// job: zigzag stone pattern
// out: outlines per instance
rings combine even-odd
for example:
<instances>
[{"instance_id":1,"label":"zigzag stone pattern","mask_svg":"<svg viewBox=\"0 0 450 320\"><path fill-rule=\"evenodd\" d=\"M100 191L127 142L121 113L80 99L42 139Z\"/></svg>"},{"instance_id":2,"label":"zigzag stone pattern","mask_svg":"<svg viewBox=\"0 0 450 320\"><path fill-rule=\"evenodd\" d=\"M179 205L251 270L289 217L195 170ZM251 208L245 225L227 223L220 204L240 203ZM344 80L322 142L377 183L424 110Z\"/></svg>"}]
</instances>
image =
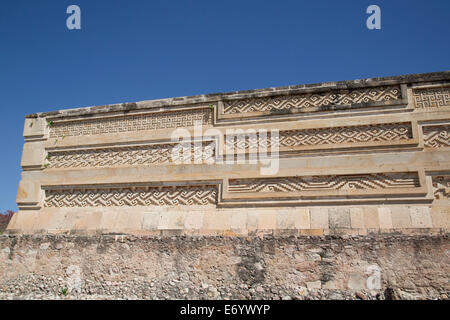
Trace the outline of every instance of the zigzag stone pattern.
<instances>
[{"instance_id":1,"label":"zigzag stone pattern","mask_svg":"<svg viewBox=\"0 0 450 320\"><path fill-rule=\"evenodd\" d=\"M450 106L450 87L439 87L435 88L429 88L413 89L413 95L414 99L416 108L432 108L446 106Z\"/></svg>"},{"instance_id":2,"label":"zigzag stone pattern","mask_svg":"<svg viewBox=\"0 0 450 320\"><path fill-rule=\"evenodd\" d=\"M387 142L403 140L407 140L412 138L412 129L410 123L394 123L390 124L382 124L358 126L351 126L343 127L296 130L283 131L279 132L279 140L278 145L282 147L308 146L350 143L379 142ZM276 143L270 137L270 132L266 136L248 135L243 138L238 139L230 137L226 141L229 148L246 149L253 147L263 146L268 148Z\"/></svg>"},{"instance_id":3,"label":"zigzag stone pattern","mask_svg":"<svg viewBox=\"0 0 450 320\"><path fill-rule=\"evenodd\" d=\"M45 196L44 207L111 207L134 206L178 206L201 205L214 205L217 201L217 186L213 185L205 186L178 186L148 187L144 186L128 187L95 188L51 189L45 190Z\"/></svg>"},{"instance_id":4,"label":"zigzag stone pattern","mask_svg":"<svg viewBox=\"0 0 450 320\"><path fill-rule=\"evenodd\" d=\"M307 93L294 95L260 98L256 98L224 101L224 114L232 114L254 112L260 112L278 110L298 109L316 107L336 105L346 105L366 103L377 102L382 102L401 99L401 91L399 86L385 86L381 87L376 87L341 91L335 90L330 92L318 93Z\"/></svg>"},{"instance_id":5,"label":"zigzag stone pattern","mask_svg":"<svg viewBox=\"0 0 450 320\"><path fill-rule=\"evenodd\" d=\"M232 193L255 192L290 192L313 191L338 190L362 190L385 189L406 188L417 187L420 185L419 178L417 173L376 173L374 174L336 175L312 176L253 179L230 179L229 182L228 192Z\"/></svg>"},{"instance_id":6,"label":"zigzag stone pattern","mask_svg":"<svg viewBox=\"0 0 450 320\"><path fill-rule=\"evenodd\" d=\"M201 162L210 163L214 162L215 146L214 142L204 142L198 145L190 143L189 145L183 146L177 143L122 147L116 147L92 149L86 149L66 151L49 152L48 157L48 164L47 168L90 168L124 166L137 166L141 165L145 166L163 164L176 164L187 163L188 161L193 162L198 158Z\"/></svg>"},{"instance_id":7,"label":"zigzag stone pattern","mask_svg":"<svg viewBox=\"0 0 450 320\"><path fill-rule=\"evenodd\" d=\"M63 122L60 123L56 122L51 126L50 135L51 138L57 138L69 136L81 136L135 131L150 130L154 130L194 126L194 123L197 121L205 125L212 123L211 113L209 109L196 109L190 110L164 112L126 116L98 119L94 119Z\"/></svg>"},{"instance_id":8,"label":"zigzag stone pattern","mask_svg":"<svg viewBox=\"0 0 450 320\"><path fill-rule=\"evenodd\" d=\"M440 176L433 176L432 179L432 183L433 187L434 195L436 199L450 199L450 176L448 175L444 175Z\"/></svg>"},{"instance_id":9,"label":"zigzag stone pattern","mask_svg":"<svg viewBox=\"0 0 450 320\"><path fill-rule=\"evenodd\" d=\"M424 146L429 148L433 148L450 147L450 124L445 125L425 126L423 128L423 132Z\"/></svg>"}]
</instances>

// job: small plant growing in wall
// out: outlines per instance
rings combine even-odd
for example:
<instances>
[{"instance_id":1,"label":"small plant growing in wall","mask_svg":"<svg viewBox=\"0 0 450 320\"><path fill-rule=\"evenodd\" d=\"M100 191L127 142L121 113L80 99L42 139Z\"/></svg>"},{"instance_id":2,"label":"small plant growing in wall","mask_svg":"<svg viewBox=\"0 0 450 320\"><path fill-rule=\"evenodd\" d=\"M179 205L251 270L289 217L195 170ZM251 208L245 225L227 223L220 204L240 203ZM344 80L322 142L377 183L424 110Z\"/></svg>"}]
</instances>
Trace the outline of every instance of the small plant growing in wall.
<instances>
[{"instance_id":1,"label":"small plant growing in wall","mask_svg":"<svg viewBox=\"0 0 450 320\"><path fill-rule=\"evenodd\" d=\"M54 121L48 121L47 119L47 125L48 127L52 127L54 123L52 122Z\"/></svg>"},{"instance_id":2,"label":"small plant growing in wall","mask_svg":"<svg viewBox=\"0 0 450 320\"><path fill-rule=\"evenodd\" d=\"M51 164L49 163L51 157L49 153L48 153L46 157L45 156L46 161L49 161L47 162L45 162L43 166L44 166L45 169L49 167L48 166Z\"/></svg>"},{"instance_id":3,"label":"small plant growing in wall","mask_svg":"<svg viewBox=\"0 0 450 320\"><path fill-rule=\"evenodd\" d=\"M63 296L67 296L68 294L68 288L62 288L59 293Z\"/></svg>"}]
</instances>

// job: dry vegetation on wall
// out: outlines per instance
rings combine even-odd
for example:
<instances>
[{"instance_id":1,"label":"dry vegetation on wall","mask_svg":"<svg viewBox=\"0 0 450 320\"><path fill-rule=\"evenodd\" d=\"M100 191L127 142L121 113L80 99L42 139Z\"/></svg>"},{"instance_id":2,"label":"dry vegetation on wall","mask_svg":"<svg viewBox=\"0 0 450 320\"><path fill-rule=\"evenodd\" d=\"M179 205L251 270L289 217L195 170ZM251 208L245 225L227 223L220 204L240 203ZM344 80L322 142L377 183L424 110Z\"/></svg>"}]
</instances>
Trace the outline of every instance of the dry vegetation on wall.
<instances>
[{"instance_id":1,"label":"dry vegetation on wall","mask_svg":"<svg viewBox=\"0 0 450 320\"><path fill-rule=\"evenodd\" d=\"M0 234L4 232L6 229L10 220L11 220L14 214L14 212L10 210L8 210L4 213L0 213Z\"/></svg>"}]
</instances>

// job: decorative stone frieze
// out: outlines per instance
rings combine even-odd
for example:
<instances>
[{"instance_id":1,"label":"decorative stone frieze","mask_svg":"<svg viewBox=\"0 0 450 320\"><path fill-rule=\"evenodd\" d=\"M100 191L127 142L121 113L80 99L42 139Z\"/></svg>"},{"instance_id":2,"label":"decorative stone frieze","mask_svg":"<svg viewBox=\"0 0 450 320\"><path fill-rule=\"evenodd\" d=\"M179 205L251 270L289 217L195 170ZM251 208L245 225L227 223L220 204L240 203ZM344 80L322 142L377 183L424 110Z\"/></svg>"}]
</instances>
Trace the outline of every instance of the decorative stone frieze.
<instances>
[{"instance_id":1,"label":"decorative stone frieze","mask_svg":"<svg viewBox=\"0 0 450 320\"><path fill-rule=\"evenodd\" d=\"M228 191L231 193L246 192L269 192L267 193L280 192L313 191L340 190L354 190L389 189L415 187L420 185L417 173L379 173L375 174L337 175L292 177L285 177L261 179L233 179L229 181Z\"/></svg>"},{"instance_id":2,"label":"decorative stone frieze","mask_svg":"<svg viewBox=\"0 0 450 320\"><path fill-rule=\"evenodd\" d=\"M178 163L183 163L189 159L194 162L197 154L200 159L205 162L214 161L215 150L215 146L214 142L203 142L197 146L192 143L185 147L174 143L131 146L112 147L87 149L79 149L67 151L53 151L48 153L48 169L59 168L93 168L123 166L147 166ZM188 153L183 152L185 148L188 148Z\"/></svg>"},{"instance_id":3,"label":"decorative stone frieze","mask_svg":"<svg viewBox=\"0 0 450 320\"><path fill-rule=\"evenodd\" d=\"M158 187L140 186L130 186L128 187L113 186L95 188L91 187L82 188L78 187L53 189L46 189L44 207L97 207L146 206L150 207L155 206L178 206L201 205L210 205L216 203L217 191L216 186L162 186Z\"/></svg>"},{"instance_id":4,"label":"decorative stone frieze","mask_svg":"<svg viewBox=\"0 0 450 320\"><path fill-rule=\"evenodd\" d=\"M335 90L328 92L318 92L261 98L251 98L240 100L224 101L224 114L232 114L254 112L275 111L295 109L316 108L315 111L321 111L320 107L332 105L350 105L377 102L382 102L401 99L401 91L400 86L388 86L384 87L377 87L349 90Z\"/></svg>"},{"instance_id":5,"label":"decorative stone frieze","mask_svg":"<svg viewBox=\"0 0 450 320\"><path fill-rule=\"evenodd\" d=\"M450 86L446 86L444 87L430 87L414 89L413 94L416 108L435 108L439 107L450 106Z\"/></svg>"},{"instance_id":6,"label":"decorative stone frieze","mask_svg":"<svg viewBox=\"0 0 450 320\"><path fill-rule=\"evenodd\" d=\"M62 122L54 122L50 127L50 138L61 138L71 136L95 135L113 133L118 133L134 131L181 128L194 126L195 120L203 124L211 124L211 114L209 109L196 109L190 110L152 113L135 115L128 115L104 118Z\"/></svg>"},{"instance_id":7,"label":"decorative stone frieze","mask_svg":"<svg viewBox=\"0 0 450 320\"><path fill-rule=\"evenodd\" d=\"M431 125L423 127L423 133L424 137L423 138L425 147L430 148L435 148L450 147L450 124L446 124L444 125Z\"/></svg>"},{"instance_id":8,"label":"decorative stone frieze","mask_svg":"<svg viewBox=\"0 0 450 320\"><path fill-rule=\"evenodd\" d=\"M102 232L147 234L164 233L238 235L285 232L302 235L351 234L362 235L375 232L447 232L450 225L449 179L450 175L450 71L434 73L284 87L166 99L39 113L27 116L23 133L25 140L21 163L23 170L17 196L19 211L11 221L8 231L21 233Z\"/></svg>"},{"instance_id":9,"label":"decorative stone frieze","mask_svg":"<svg viewBox=\"0 0 450 320\"><path fill-rule=\"evenodd\" d=\"M433 176L432 178L434 195L436 199L450 199L450 175L442 176L444 175L440 176Z\"/></svg>"},{"instance_id":10,"label":"decorative stone frieze","mask_svg":"<svg viewBox=\"0 0 450 320\"><path fill-rule=\"evenodd\" d=\"M333 145L349 143L387 142L412 139L412 127L410 123L396 123L394 124L382 124L359 126L353 126L326 128L303 129L297 130L280 131L277 144L281 147L314 146L323 145ZM273 142L269 133L261 140L255 136L252 142L252 136L248 135L243 139L236 139L235 135L226 140L230 148L241 149L247 149L253 145L260 143L270 147Z\"/></svg>"}]
</instances>

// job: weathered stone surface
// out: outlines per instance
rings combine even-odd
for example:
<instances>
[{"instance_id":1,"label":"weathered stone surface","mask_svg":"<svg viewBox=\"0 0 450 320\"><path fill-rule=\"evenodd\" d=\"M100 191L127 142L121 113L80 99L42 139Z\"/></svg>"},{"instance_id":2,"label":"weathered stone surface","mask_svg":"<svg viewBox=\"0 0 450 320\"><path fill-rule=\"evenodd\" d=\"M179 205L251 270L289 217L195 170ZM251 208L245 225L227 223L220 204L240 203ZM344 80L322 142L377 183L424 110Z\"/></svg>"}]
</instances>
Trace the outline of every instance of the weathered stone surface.
<instances>
[{"instance_id":1,"label":"weathered stone surface","mask_svg":"<svg viewBox=\"0 0 450 320\"><path fill-rule=\"evenodd\" d=\"M89 236L45 235L2 235L0 239L0 299L229 299L447 299L450 293L448 277L450 271L449 256L450 245L448 236L380 236L348 237L331 236L321 237L230 237L174 236L168 237L113 235ZM379 287L369 288L370 283L378 283L372 277L379 275ZM68 294L62 294L67 288Z\"/></svg>"}]
</instances>

